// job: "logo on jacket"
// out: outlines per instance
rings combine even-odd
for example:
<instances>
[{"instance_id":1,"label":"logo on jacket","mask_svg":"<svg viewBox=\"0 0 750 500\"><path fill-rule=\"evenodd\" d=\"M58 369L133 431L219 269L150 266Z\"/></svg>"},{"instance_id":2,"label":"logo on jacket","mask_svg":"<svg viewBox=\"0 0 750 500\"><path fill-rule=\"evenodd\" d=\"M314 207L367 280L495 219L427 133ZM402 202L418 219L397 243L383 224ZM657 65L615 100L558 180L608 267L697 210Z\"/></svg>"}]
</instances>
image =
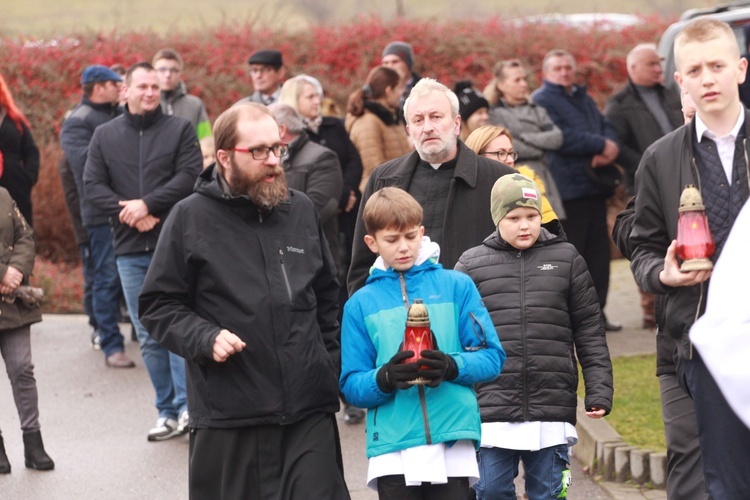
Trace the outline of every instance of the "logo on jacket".
<instances>
[{"instance_id":1,"label":"logo on jacket","mask_svg":"<svg viewBox=\"0 0 750 500\"><path fill-rule=\"evenodd\" d=\"M559 266L554 265L550 264L544 264L536 267L541 271L548 271L553 270L559 267Z\"/></svg>"},{"instance_id":2,"label":"logo on jacket","mask_svg":"<svg viewBox=\"0 0 750 500\"><path fill-rule=\"evenodd\" d=\"M301 254L303 254L305 253L304 249L294 247L290 246L287 246L287 251L290 252Z\"/></svg>"}]
</instances>

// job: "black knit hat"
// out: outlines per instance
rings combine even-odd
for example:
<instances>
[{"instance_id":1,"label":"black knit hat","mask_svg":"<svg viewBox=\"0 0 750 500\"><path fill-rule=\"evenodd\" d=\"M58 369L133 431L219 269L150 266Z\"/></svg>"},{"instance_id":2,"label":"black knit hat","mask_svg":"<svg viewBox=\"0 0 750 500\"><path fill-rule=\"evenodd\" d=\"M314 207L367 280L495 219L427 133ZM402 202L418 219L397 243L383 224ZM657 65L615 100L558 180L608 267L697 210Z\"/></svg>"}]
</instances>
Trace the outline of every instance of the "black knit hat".
<instances>
[{"instance_id":1,"label":"black knit hat","mask_svg":"<svg viewBox=\"0 0 750 500\"><path fill-rule=\"evenodd\" d=\"M279 69L283 64L281 51L267 49L257 51L250 56L248 60L248 65L257 64L271 66Z\"/></svg>"},{"instance_id":2,"label":"black knit hat","mask_svg":"<svg viewBox=\"0 0 750 500\"><path fill-rule=\"evenodd\" d=\"M459 111L462 121L467 121L475 112L484 107L489 108L489 104L479 91L473 88L469 80L457 82L454 88L454 91L458 98L459 102Z\"/></svg>"}]
</instances>

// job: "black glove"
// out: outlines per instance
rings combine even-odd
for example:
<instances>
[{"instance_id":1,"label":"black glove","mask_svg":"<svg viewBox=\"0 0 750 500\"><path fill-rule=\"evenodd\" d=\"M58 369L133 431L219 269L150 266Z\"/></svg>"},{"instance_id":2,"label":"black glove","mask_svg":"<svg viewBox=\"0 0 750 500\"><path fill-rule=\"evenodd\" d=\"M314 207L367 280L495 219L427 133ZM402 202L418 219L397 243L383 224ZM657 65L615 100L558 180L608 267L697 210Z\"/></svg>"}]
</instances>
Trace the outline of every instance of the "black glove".
<instances>
[{"instance_id":1,"label":"black glove","mask_svg":"<svg viewBox=\"0 0 750 500\"><path fill-rule=\"evenodd\" d=\"M389 362L382 366L377 373L376 380L378 387L384 392L390 393L397 389L407 389L413 386L409 381L413 381L419 377L418 366L416 362L401 364L401 362L414 356L414 351L399 351L391 358Z\"/></svg>"},{"instance_id":2,"label":"black glove","mask_svg":"<svg viewBox=\"0 0 750 500\"><path fill-rule=\"evenodd\" d=\"M439 350L425 350L421 352L421 357L416 363L422 367L427 367L427 369L421 368L418 375L430 381L425 384L429 387L437 387L443 380L450 381L455 379L458 375L458 369L454 359L450 356Z\"/></svg>"}]
</instances>

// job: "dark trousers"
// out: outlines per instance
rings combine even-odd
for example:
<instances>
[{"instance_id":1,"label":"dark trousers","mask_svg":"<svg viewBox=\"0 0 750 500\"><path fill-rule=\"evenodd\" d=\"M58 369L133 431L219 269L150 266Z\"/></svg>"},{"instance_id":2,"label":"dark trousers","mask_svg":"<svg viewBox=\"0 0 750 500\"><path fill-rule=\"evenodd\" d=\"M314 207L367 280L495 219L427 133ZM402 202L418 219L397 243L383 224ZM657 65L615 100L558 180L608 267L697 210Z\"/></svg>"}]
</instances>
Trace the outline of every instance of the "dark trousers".
<instances>
[{"instance_id":1,"label":"dark trousers","mask_svg":"<svg viewBox=\"0 0 750 500\"><path fill-rule=\"evenodd\" d=\"M392 475L378 478L378 494L380 500L465 500L470 491L468 478L449 477L447 484L438 484L424 483L420 486L406 486L404 475Z\"/></svg>"},{"instance_id":2,"label":"dark trousers","mask_svg":"<svg viewBox=\"0 0 750 500\"><path fill-rule=\"evenodd\" d=\"M700 500L708 500L703 473L703 467L694 404L691 398L681 386L676 374L661 374L659 378L662 408L662 416L664 424L668 458L666 487L668 499Z\"/></svg>"},{"instance_id":3,"label":"dark trousers","mask_svg":"<svg viewBox=\"0 0 750 500\"><path fill-rule=\"evenodd\" d=\"M585 261L594 284L602 311L606 303L609 284L610 266L610 236L607 226L606 198L601 197L587 198L563 202L567 218L563 223L563 227L569 242L574 245Z\"/></svg>"},{"instance_id":4,"label":"dark trousers","mask_svg":"<svg viewBox=\"0 0 750 500\"><path fill-rule=\"evenodd\" d=\"M737 416L727 402L701 358L698 352L694 350L692 359L688 360L683 359L677 365L679 374L684 377L690 395L694 401L706 486L711 498L719 500L746 500L750 492L750 430Z\"/></svg>"},{"instance_id":5,"label":"dark trousers","mask_svg":"<svg viewBox=\"0 0 750 500\"><path fill-rule=\"evenodd\" d=\"M340 465L337 460L338 444L335 416L328 414L315 414L299 422L289 425L265 425L228 429L195 429L190 432L189 473L189 490L191 500L204 499L208 500L229 499L245 500L264 499L282 500L308 498L337 500L350 498Z\"/></svg>"}]
</instances>

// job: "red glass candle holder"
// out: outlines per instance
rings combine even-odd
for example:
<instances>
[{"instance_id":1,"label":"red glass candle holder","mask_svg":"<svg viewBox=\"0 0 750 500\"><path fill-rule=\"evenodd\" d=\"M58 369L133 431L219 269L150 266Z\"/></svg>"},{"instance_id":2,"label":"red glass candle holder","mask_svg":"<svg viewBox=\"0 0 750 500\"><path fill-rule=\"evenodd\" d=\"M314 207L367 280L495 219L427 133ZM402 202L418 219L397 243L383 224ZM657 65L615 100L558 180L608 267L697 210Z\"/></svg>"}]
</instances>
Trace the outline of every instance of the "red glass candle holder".
<instances>
[{"instance_id":1,"label":"red glass candle holder","mask_svg":"<svg viewBox=\"0 0 750 500\"><path fill-rule=\"evenodd\" d=\"M416 362L420 359L422 351L434 349L434 340L431 330L428 312L421 299L415 299L414 303L410 306L408 311L402 351L414 351L414 356L403 361L403 363L412 363ZM409 382L415 384L423 384L428 381L421 377Z\"/></svg>"},{"instance_id":2,"label":"red glass candle holder","mask_svg":"<svg viewBox=\"0 0 750 500\"><path fill-rule=\"evenodd\" d=\"M680 267L681 271L686 272L712 269L713 265L710 259L715 250L715 244L712 238L705 210L700 193L693 185L688 185L683 191L680 200L677 240L677 256L683 261Z\"/></svg>"}]
</instances>

